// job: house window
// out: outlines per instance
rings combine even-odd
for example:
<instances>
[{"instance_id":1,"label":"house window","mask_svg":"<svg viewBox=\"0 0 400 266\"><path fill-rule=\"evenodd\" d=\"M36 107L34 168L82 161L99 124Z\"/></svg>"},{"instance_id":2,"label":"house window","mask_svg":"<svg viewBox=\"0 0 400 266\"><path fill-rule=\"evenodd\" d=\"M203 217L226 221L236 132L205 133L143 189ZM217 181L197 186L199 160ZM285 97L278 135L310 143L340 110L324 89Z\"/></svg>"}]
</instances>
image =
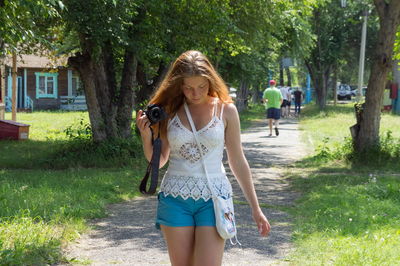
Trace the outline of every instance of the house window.
<instances>
[{"instance_id":1,"label":"house window","mask_svg":"<svg viewBox=\"0 0 400 266\"><path fill-rule=\"evenodd\" d=\"M74 96L78 96L83 95L83 90L81 86L81 83L79 77L80 76L74 75L72 77L72 95Z\"/></svg>"},{"instance_id":2,"label":"house window","mask_svg":"<svg viewBox=\"0 0 400 266\"><path fill-rule=\"evenodd\" d=\"M58 73L45 73L37 72L35 73L36 77L36 98L57 98L58 80Z\"/></svg>"}]
</instances>

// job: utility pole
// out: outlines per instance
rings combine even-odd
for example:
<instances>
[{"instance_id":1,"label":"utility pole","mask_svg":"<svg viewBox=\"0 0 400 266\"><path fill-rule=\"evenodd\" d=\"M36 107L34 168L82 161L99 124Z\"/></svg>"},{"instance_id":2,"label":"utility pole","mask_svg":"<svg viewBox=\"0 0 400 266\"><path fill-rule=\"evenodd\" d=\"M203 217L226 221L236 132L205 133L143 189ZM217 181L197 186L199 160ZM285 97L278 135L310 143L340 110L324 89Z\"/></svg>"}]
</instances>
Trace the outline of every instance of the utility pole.
<instances>
[{"instance_id":1,"label":"utility pole","mask_svg":"<svg viewBox=\"0 0 400 266\"><path fill-rule=\"evenodd\" d=\"M362 90L364 73L365 55L366 38L367 30L367 19L369 12L368 10L364 10L363 13L364 18L363 23L362 30L361 43L360 52L359 65L358 84L356 102L360 102L362 98ZM344 8L347 6L346 0L341 0L341 7Z\"/></svg>"},{"instance_id":2,"label":"utility pole","mask_svg":"<svg viewBox=\"0 0 400 266\"><path fill-rule=\"evenodd\" d=\"M16 121L17 106L17 57L15 51L12 56L12 63L13 61L12 70L12 120L15 121Z\"/></svg>"},{"instance_id":3,"label":"utility pole","mask_svg":"<svg viewBox=\"0 0 400 266\"><path fill-rule=\"evenodd\" d=\"M367 25L368 9L363 12L364 19L362 29L361 44L360 51L359 66L358 85L357 96L356 98L357 102L360 102L362 98L362 91L364 72L365 53L366 39L367 29Z\"/></svg>"}]
</instances>

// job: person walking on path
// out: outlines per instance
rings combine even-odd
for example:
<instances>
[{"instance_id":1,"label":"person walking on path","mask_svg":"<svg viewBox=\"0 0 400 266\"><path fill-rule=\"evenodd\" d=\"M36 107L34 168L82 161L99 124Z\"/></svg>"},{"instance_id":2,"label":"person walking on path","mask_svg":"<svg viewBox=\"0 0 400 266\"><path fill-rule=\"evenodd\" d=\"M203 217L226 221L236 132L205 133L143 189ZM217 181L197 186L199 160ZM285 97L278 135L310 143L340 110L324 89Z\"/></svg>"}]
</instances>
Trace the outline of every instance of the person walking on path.
<instances>
[{"instance_id":1,"label":"person walking on path","mask_svg":"<svg viewBox=\"0 0 400 266\"><path fill-rule=\"evenodd\" d=\"M270 87L268 88L264 91L263 98L265 103L268 122L269 128L269 132L270 130L269 136L272 136L272 129L274 124L275 132L276 136L280 135L279 134L279 131L278 126L279 128L280 111L280 107L283 101L283 97L281 91L279 90L275 87L277 81L273 80L269 80Z\"/></svg>"},{"instance_id":2,"label":"person walking on path","mask_svg":"<svg viewBox=\"0 0 400 266\"><path fill-rule=\"evenodd\" d=\"M300 115L301 105L303 101L303 92L297 87L296 91L294 93L295 110L295 116L299 116Z\"/></svg>"},{"instance_id":3,"label":"person walking on path","mask_svg":"<svg viewBox=\"0 0 400 266\"><path fill-rule=\"evenodd\" d=\"M222 164L224 146L226 147L229 165L241 188L252 210L252 215L261 236L267 236L270 230L270 225L260 207L252 180L250 168L244 155L240 137L240 124L237 109L230 99L227 87L204 54L198 51L187 51L177 58L149 104L161 105L169 115L169 119L159 122L154 129L160 132L162 141L160 168L169 161L168 169L162 181L158 198L156 225L162 232L167 245L170 260L172 265L221 265L225 243L216 230L214 209L212 199L212 193L227 198L232 197L232 188ZM137 116L137 125L141 134L145 156L149 162L152 156L152 134L150 128L151 124L149 119L141 109ZM209 182L202 165L202 156L205 163L209 177ZM201 143L197 146L194 134L196 134ZM191 127L197 129L197 133L190 130Z\"/></svg>"},{"instance_id":4,"label":"person walking on path","mask_svg":"<svg viewBox=\"0 0 400 266\"><path fill-rule=\"evenodd\" d=\"M290 108L291 102L290 104L291 97L289 87L283 86L279 88L283 98L283 100L281 104L281 114L282 118L289 117L290 113Z\"/></svg>"}]
</instances>

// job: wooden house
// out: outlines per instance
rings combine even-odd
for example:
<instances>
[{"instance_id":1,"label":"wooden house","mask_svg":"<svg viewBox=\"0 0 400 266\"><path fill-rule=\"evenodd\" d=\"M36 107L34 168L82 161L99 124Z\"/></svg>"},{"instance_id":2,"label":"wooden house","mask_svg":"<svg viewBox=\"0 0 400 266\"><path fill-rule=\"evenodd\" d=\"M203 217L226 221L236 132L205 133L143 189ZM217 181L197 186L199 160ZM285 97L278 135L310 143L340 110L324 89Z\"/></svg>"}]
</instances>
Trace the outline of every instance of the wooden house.
<instances>
[{"instance_id":1,"label":"wooden house","mask_svg":"<svg viewBox=\"0 0 400 266\"><path fill-rule=\"evenodd\" d=\"M17 57L17 110L47 110L51 109L78 110L87 110L85 97L81 88L81 84L80 79L76 71L66 66L66 58L59 58L56 60L51 60L46 57L31 55L21 55ZM4 66L1 67L2 77L1 83L3 83L4 96L1 100L5 105L6 111L11 111L12 87L12 62L11 57L4 60Z\"/></svg>"}]
</instances>

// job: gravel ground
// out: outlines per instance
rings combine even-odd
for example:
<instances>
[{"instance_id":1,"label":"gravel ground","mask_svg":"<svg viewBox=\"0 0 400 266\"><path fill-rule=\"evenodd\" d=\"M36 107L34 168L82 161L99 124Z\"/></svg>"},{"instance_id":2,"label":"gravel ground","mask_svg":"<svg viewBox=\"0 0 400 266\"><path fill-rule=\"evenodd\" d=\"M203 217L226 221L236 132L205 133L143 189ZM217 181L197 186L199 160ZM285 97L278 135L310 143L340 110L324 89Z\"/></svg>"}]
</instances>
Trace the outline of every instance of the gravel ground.
<instances>
[{"instance_id":1,"label":"gravel ground","mask_svg":"<svg viewBox=\"0 0 400 266\"><path fill-rule=\"evenodd\" d=\"M139 197L129 201L108 206L108 211L110 215L106 218L92 221L93 230L84 235L77 241L65 249L65 254L68 259L75 258L90 265L170 265L166 247L160 231L156 230L154 226L154 220L157 198L153 197ZM258 121L249 129L242 133L242 140L246 156L251 167L258 197L260 202L268 206L272 205L287 206L293 205L295 200L298 195L290 190L289 185L283 175L286 166L306 155L306 149L300 141L297 121L293 119L281 119L279 137L268 137L268 130L265 121ZM238 229L238 238L242 246L233 246L227 241L222 265L287 265L288 263L285 259L292 249L291 239L291 217L286 213L273 208L262 208L273 228L268 238L259 237L256 227L252 220L249 206L245 204L235 204L235 213ZM232 175L228 172L234 191L234 201L245 201L237 182Z\"/></svg>"}]
</instances>

